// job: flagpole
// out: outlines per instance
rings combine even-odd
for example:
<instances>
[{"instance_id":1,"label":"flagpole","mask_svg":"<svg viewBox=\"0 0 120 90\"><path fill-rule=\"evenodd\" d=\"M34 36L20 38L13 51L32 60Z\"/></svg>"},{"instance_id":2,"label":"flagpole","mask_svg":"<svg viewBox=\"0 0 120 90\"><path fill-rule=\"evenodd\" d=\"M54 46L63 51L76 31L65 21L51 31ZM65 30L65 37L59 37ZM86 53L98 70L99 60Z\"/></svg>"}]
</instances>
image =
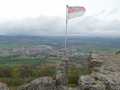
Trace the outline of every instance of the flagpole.
<instances>
[{"instance_id":1,"label":"flagpole","mask_svg":"<svg viewBox=\"0 0 120 90\"><path fill-rule=\"evenodd\" d=\"M67 35L67 26L68 14L68 5L66 5L66 29L65 42L65 57L67 68L67 73L66 71L67 77L66 81L67 80L66 82L67 82L66 85L67 83L67 87L68 85L68 63L66 55L67 52L66 49Z\"/></svg>"},{"instance_id":2,"label":"flagpole","mask_svg":"<svg viewBox=\"0 0 120 90\"><path fill-rule=\"evenodd\" d=\"M65 41L65 60L66 58L66 47L67 35L67 17L68 5L66 5L66 28Z\"/></svg>"}]
</instances>

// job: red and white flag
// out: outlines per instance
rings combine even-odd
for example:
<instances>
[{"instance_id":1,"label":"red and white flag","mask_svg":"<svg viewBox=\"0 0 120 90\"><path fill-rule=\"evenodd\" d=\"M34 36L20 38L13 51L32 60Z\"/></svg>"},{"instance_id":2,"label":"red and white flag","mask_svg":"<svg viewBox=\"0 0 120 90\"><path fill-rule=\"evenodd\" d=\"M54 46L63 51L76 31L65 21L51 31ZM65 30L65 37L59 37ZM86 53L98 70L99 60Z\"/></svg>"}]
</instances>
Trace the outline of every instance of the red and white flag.
<instances>
[{"instance_id":1,"label":"red and white flag","mask_svg":"<svg viewBox=\"0 0 120 90\"><path fill-rule=\"evenodd\" d=\"M84 7L78 6L73 7L69 6L67 6L67 20L77 17L79 17L83 16L86 10Z\"/></svg>"}]
</instances>

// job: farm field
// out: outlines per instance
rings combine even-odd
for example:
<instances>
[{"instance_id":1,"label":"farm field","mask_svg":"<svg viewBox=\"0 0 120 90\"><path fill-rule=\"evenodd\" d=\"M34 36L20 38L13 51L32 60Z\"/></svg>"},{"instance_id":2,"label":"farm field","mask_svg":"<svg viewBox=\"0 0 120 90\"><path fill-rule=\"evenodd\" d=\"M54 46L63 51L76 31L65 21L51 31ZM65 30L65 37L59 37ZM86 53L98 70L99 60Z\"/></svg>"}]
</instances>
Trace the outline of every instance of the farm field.
<instances>
[{"instance_id":1,"label":"farm field","mask_svg":"<svg viewBox=\"0 0 120 90\"><path fill-rule=\"evenodd\" d=\"M5 62L1 60L0 65L1 66L27 66L31 65L29 66L36 65L41 66L41 68L44 64L45 62L45 67L58 67L56 66L60 63L60 59L54 59L54 57L51 61L51 59L45 59L47 60L42 59L41 62L39 58L35 58L31 59L33 58L28 59L24 59L24 57L22 60L22 58L18 60L17 59L12 61L11 58L9 61L9 59L6 61ZM73 65L75 66L71 68L83 68L82 64L79 63L85 62L84 63L87 61L83 60L74 60L74 64L73 62L72 65ZM70 65L71 66L71 62ZM7 55L6 56L7 58Z\"/></svg>"}]
</instances>

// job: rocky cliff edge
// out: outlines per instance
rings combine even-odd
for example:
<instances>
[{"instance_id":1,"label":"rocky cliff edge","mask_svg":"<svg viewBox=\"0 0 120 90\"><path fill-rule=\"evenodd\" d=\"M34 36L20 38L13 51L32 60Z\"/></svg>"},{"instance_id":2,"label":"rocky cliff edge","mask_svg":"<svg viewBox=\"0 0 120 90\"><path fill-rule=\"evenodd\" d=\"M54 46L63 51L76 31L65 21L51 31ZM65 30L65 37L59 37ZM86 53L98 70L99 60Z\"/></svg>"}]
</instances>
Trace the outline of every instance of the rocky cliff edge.
<instances>
[{"instance_id":1,"label":"rocky cliff edge","mask_svg":"<svg viewBox=\"0 0 120 90\"><path fill-rule=\"evenodd\" d=\"M84 76L81 76L78 81L79 85L79 90L120 90L120 51L117 51L113 53L109 53L100 51L91 51L89 54L89 56L87 62L88 62L87 69L88 75Z\"/></svg>"}]
</instances>

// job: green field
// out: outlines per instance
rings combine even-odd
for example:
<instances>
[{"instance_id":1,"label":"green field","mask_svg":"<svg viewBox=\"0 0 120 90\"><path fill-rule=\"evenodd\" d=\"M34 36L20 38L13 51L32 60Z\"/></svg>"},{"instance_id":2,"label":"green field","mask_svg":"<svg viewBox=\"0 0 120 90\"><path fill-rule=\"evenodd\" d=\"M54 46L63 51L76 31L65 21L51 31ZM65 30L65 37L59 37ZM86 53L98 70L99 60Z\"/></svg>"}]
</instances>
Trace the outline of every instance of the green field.
<instances>
[{"instance_id":1,"label":"green field","mask_svg":"<svg viewBox=\"0 0 120 90\"><path fill-rule=\"evenodd\" d=\"M0 66L18 66L20 64L34 64L39 62L39 60L23 60L19 61L15 61L5 62L5 64L1 64L0 62Z\"/></svg>"},{"instance_id":2,"label":"green field","mask_svg":"<svg viewBox=\"0 0 120 90\"><path fill-rule=\"evenodd\" d=\"M120 50L120 48L111 48L108 50L105 51L108 52L114 52L118 50Z\"/></svg>"}]
</instances>

